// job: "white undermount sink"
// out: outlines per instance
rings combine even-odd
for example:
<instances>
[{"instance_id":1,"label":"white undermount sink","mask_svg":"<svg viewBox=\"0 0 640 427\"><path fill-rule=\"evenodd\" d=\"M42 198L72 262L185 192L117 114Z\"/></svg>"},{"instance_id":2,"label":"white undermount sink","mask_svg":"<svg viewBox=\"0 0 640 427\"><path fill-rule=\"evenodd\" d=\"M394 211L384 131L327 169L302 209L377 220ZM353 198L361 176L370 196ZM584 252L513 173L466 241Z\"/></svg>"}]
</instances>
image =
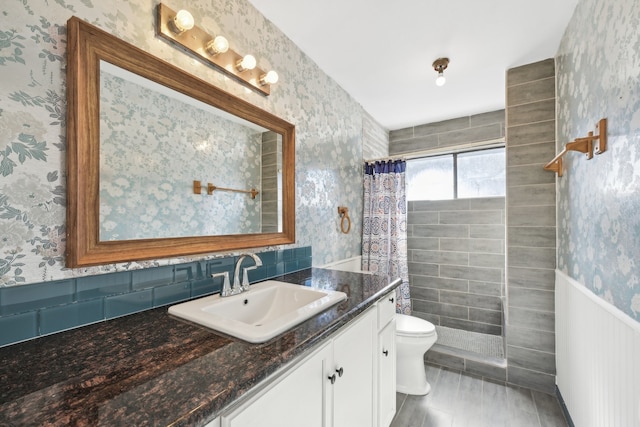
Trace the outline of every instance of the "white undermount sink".
<instances>
[{"instance_id":1,"label":"white undermount sink","mask_svg":"<svg viewBox=\"0 0 640 427\"><path fill-rule=\"evenodd\" d=\"M176 316L252 343L262 343L284 332L337 303L346 299L348 295L339 291L323 290L272 280L268 280L250 286L250 290L233 296L222 297L218 294L175 305L169 308L169 313Z\"/></svg>"}]
</instances>

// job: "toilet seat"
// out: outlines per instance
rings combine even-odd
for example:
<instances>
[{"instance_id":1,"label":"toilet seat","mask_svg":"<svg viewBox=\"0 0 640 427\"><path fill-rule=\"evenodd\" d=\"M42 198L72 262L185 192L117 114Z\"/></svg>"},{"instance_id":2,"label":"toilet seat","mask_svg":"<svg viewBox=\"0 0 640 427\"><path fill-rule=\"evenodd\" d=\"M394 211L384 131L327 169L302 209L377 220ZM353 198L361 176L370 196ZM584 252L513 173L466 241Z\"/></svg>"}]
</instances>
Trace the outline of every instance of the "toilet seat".
<instances>
[{"instance_id":1,"label":"toilet seat","mask_svg":"<svg viewBox=\"0 0 640 427\"><path fill-rule=\"evenodd\" d=\"M396 335L399 336L412 337L419 336L424 337L433 335L436 333L435 326L431 323L423 319L417 317L400 314L396 314Z\"/></svg>"}]
</instances>

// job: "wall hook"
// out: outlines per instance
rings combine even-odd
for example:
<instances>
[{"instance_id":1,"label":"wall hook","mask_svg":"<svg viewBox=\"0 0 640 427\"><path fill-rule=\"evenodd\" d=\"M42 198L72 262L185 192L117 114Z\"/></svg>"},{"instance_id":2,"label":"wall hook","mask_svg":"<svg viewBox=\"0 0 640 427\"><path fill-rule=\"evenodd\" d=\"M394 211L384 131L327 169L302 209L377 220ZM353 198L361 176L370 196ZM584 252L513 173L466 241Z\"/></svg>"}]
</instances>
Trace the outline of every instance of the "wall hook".
<instances>
[{"instance_id":1,"label":"wall hook","mask_svg":"<svg viewBox=\"0 0 640 427\"><path fill-rule=\"evenodd\" d=\"M347 207L339 206L338 209L338 213L341 218L340 226L341 230L342 233L347 234L349 233L351 226L351 220L348 213L348 209Z\"/></svg>"}]
</instances>

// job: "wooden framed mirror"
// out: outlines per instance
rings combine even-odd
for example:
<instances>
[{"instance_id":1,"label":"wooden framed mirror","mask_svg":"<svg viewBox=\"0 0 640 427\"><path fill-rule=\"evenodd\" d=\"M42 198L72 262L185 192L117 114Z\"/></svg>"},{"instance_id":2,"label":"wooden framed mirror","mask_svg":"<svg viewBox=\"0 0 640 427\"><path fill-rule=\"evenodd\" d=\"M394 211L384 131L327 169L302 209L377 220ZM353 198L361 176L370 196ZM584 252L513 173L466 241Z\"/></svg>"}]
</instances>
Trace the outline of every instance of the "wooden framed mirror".
<instances>
[{"instance_id":1,"label":"wooden framed mirror","mask_svg":"<svg viewBox=\"0 0 640 427\"><path fill-rule=\"evenodd\" d=\"M73 17L68 21L67 82L67 267L74 267L172 257L295 243L295 126L77 18ZM135 76L140 86L162 88L160 94L144 95L145 102L155 105L158 98L168 99L169 104L159 113L140 112L142 101L132 94L132 82L125 76ZM256 152L265 160L262 143L273 138L278 141L277 160L268 160L277 184L274 190L262 192L266 163L257 159ZM233 186L231 173L224 173L225 167L251 183L232 196L253 202L224 199L220 190L206 192L208 183L225 190ZM239 127L241 133L251 134L247 143L240 143L236 136L212 136L207 128L210 123L211 129ZM112 109L129 122L134 115L144 124L139 129L119 128L113 123L123 120L105 118ZM223 139L226 145L216 150L211 149L215 162L196 151ZM277 218L275 225L267 227L263 225L266 209ZM111 106L103 104L108 97L131 102ZM210 110L216 115L201 119L199 110ZM180 127L182 133L165 135L165 129ZM202 180L202 193L196 194L194 181ZM177 115L199 117L188 123ZM241 225L231 223L235 217L242 218ZM197 223L206 225L203 229L189 227ZM114 86L112 81L122 81L124 86ZM109 145L115 141L121 144L116 148ZM106 97L107 87L115 90ZM187 146L195 151L184 154ZM144 146L145 141L151 141L151 147Z\"/></svg>"}]
</instances>

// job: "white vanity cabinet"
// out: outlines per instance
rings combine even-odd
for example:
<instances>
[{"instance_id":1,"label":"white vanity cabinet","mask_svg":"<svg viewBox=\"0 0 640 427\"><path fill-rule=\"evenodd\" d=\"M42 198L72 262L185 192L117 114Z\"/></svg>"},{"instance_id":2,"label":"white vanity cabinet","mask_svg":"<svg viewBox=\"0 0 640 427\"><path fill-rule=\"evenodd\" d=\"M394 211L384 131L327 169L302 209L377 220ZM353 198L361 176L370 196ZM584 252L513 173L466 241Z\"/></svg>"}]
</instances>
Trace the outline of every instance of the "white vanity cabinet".
<instances>
[{"instance_id":1,"label":"white vanity cabinet","mask_svg":"<svg viewBox=\"0 0 640 427\"><path fill-rule=\"evenodd\" d=\"M378 427L388 427L391 423L396 412L396 359L395 336L395 290L383 298L377 303L377 307L378 321L377 350L375 363L377 368L377 383L375 387L377 391L376 399L377 417L377 423Z\"/></svg>"},{"instance_id":2,"label":"white vanity cabinet","mask_svg":"<svg viewBox=\"0 0 640 427\"><path fill-rule=\"evenodd\" d=\"M333 427L355 427L388 426L395 412L395 324L393 319L395 304L389 303L388 298L393 298L393 292L346 326L339 333L267 385L253 396L220 417L221 427L298 427L302 426Z\"/></svg>"},{"instance_id":3,"label":"white vanity cabinet","mask_svg":"<svg viewBox=\"0 0 640 427\"><path fill-rule=\"evenodd\" d=\"M253 427L257 426L266 427L296 427L300 426L321 427L326 425L325 397L328 381L323 374L327 369L332 350L332 343L327 343L285 374L270 384L263 390L227 415L221 416L221 427Z\"/></svg>"},{"instance_id":4,"label":"white vanity cabinet","mask_svg":"<svg viewBox=\"0 0 640 427\"><path fill-rule=\"evenodd\" d=\"M328 411L333 421L326 426L339 427L373 426L373 422L374 372L373 366L375 310L369 310L344 331L335 338L333 344L333 359L328 374L330 391L328 395L332 397L329 401L334 407Z\"/></svg>"}]
</instances>

